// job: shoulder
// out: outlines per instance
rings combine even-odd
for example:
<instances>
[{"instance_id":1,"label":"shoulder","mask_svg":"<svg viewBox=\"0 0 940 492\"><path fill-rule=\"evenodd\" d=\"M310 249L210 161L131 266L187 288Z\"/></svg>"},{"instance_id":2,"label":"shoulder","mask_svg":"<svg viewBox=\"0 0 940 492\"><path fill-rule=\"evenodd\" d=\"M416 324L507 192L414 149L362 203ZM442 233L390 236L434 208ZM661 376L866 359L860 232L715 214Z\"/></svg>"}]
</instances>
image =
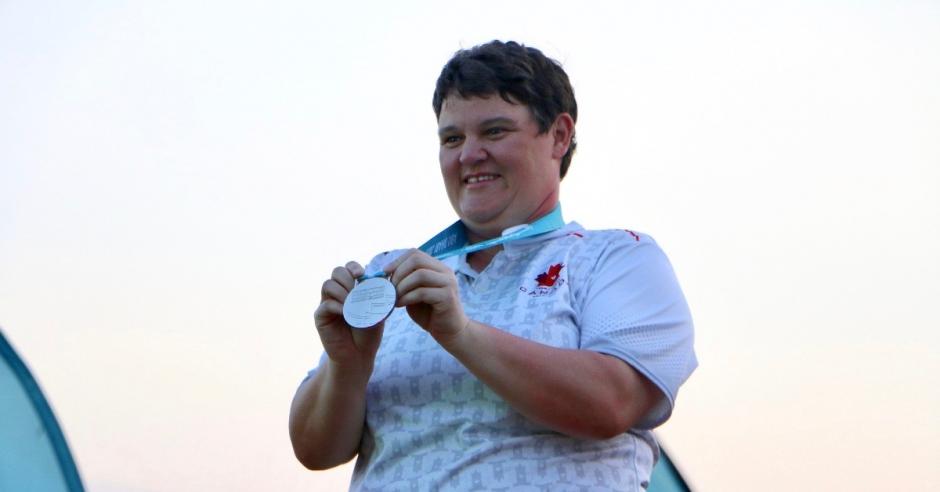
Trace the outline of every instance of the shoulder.
<instances>
[{"instance_id":1,"label":"shoulder","mask_svg":"<svg viewBox=\"0 0 940 492\"><path fill-rule=\"evenodd\" d=\"M623 228L587 229L577 222L572 221L565 225L562 229L558 231L560 235L585 239L591 242L608 243L623 243L627 244L648 242L653 241L652 237L645 233L637 231L633 229Z\"/></svg>"},{"instance_id":2,"label":"shoulder","mask_svg":"<svg viewBox=\"0 0 940 492\"><path fill-rule=\"evenodd\" d=\"M633 291L639 286L651 287L655 285L671 285L676 283L675 274L672 264L657 242L648 234L630 229L575 230L574 238L567 239L572 242L569 254L571 274L584 291L579 293L586 299L599 292L603 292L608 289L613 292L625 289Z\"/></svg>"},{"instance_id":3,"label":"shoulder","mask_svg":"<svg viewBox=\"0 0 940 492\"><path fill-rule=\"evenodd\" d=\"M631 229L603 229L589 230L573 224L577 227L568 228L566 236L572 242L572 247L580 251L581 255L592 256L598 260L605 259L637 259L647 256L659 256L663 254L659 246L651 235Z\"/></svg>"},{"instance_id":4,"label":"shoulder","mask_svg":"<svg viewBox=\"0 0 940 492\"><path fill-rule=\"evenodd\" d=\"M609 244L630 246L631 245L638 245L642 243L655 242L652 237L647 234L629 229L604 229L594 230L580 229L570 233L593 242Z\"/></svg>"}]
</instances>

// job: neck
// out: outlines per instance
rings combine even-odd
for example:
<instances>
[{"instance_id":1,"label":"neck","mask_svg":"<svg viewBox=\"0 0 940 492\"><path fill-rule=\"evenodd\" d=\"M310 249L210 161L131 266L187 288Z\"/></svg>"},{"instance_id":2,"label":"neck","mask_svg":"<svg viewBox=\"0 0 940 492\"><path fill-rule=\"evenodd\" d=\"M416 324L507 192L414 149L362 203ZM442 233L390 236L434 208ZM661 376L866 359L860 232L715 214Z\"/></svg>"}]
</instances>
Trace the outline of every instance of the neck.
<instances>
[{"instance_id":1,"label":"neck","mask_svg":"<svg viewBox=\"0 0 940 492\"><path fill-rule=\"evenodd\" d=\"M500 236L505 229L523 224L530 224L547 215L553 211L559 202L558 192L555 192L546 197L536 208L534 211L524 218L510 218L509 223L498 224L477 227L470 225L465 221L464 224L466 230L468 242L471 244L487 240Z\"/></svg>"},{"instance_id":2,"label":"neck","mask_svg":"<svg viewBox=\"0 0 940 492\"><path fill-rule=\"evenodd\" d=\"M503 249L501 245L498 245L485 250L478 251L467 255L467 262L474 271L479 272L483 271L489 264L499 251Z\"/></svg>"},{"instance_id":3,"label":"neck","mask_svg":"<svg viewBox=\"0 0 940 492\"><path fill-rule=\"evenodd\" d=\"M503 229L499 232L491 235L482 234L465 225L468 242L472 244L487 240L495 237L510 227L525 224L533 224L552 212L558 206L557 195L546 199L526 220L514 223ZM495 256L503 249L503 245L496 245L489 248L468 254L467 261L470 267L479 272L486 268Z\"/></svg>"}]
</instances>

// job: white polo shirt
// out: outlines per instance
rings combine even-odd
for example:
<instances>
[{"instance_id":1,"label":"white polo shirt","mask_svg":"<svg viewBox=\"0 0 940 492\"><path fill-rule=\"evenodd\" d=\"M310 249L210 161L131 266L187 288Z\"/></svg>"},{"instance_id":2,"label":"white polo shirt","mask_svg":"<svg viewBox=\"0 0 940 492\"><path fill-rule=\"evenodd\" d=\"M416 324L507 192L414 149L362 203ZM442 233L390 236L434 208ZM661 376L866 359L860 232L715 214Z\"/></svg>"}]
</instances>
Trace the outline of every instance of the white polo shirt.
<instances>
[{"instance_id":1,"label":"white polo shirt","mask_svg":"<svg viewBox=\"0 0 940 492\"><path fill-rule=\"evenodd\" d=\"M649 430L665 421L671 413L678 389L698 364L693 349L693 328L689 310L666 256L649 236L625 230L587 231L574 222L554 232L505 244L483 272L475 272L461 255L443 261L456 272L463 307L468 317L527 339L555 347L596 351L620 358L652 381L664 396L633 430L608 440L588 440L568 437L526 419L475 377L409 318L405 309L395 309L388 319L367 391L366 428L351 486L351 490L581 490L643 490L659 452ZM379 269L402 253L398 251L378 255L366 268L368 273Z\"/></svg>"}]
</instances>

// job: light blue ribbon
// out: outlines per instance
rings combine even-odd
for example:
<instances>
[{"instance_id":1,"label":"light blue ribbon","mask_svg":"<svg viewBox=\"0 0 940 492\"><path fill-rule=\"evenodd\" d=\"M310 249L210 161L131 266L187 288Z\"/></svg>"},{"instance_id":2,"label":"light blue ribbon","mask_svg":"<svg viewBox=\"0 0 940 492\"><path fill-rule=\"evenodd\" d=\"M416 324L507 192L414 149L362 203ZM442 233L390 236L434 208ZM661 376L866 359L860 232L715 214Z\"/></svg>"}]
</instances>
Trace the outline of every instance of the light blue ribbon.
<instances>
[{"instance_id":1,"label":"light blue ribbon","mask_svg":"<svg viewBox=\"0 0 940 492\"><path fill-rule=\"evenodd\" d=\"M467 238L465 228L460 220L456 222L439 233L419 247L420 250L440 260L450 257L482 250L513 241L551 232L564 226L560 203L550 213L529 224L524 224L507 229L501 236L472 244L467 244ZM365 275L359 279L360 281L370 278L386 276L383 271Z\"/></svg>"}]
</instances>

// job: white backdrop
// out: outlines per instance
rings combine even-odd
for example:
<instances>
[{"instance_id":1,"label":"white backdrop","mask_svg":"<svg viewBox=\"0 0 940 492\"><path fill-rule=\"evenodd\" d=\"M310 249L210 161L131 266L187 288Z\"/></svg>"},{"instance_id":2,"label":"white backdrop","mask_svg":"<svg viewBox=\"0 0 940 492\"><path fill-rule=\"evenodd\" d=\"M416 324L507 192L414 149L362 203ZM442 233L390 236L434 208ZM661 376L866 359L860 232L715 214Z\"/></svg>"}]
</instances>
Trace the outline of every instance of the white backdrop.
<instances>
[{"instance_id":1,"label":"white backdrop","mask_svg":"<svg viewBox=\"0 0 940 492\"><path fill-rule=\"evenodd\" d=\"M350 467L314 474L293 459L285 428L292 391L321 352L311 320L320 285L335 265L393 247L415 246L454 219L438 176L436 126L430 102L436 75L453 51L495 38L523 40L562 62L571 76L580 104L579 148L561 193L567 217L590 227L624 227L651 233L669 254L695 314L700 367L680 393L674 418L659 430L663 441L699 490L923 490L940 487L940 395L936 389L940 286L940 4L930 1L630 3L601 7L542 1L443 5L437 2L69 2L0 0L0 325L49 393L89 491L330 490L345 488Z\"/></svg>"}]
</instances>

